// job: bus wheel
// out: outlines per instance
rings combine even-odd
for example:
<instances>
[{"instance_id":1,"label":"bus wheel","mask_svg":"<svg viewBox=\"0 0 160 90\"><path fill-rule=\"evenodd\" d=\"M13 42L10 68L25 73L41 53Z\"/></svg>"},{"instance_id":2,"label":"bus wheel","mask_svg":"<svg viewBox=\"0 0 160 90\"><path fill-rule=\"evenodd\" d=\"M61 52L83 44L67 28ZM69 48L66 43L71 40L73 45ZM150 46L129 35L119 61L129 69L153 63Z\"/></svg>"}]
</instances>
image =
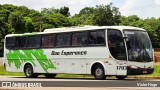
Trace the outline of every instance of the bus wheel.
<instances>
[{"instance_id":1,"label":"bus wheel","mask_svg":"<svg viewBox=\"0 0 160 90\"><path fill-rule=\"evenodd\" d=\"M126 78L128 76L116 76L117 79L122 80Z\"/></svg>"},{"instance_id":2,"label":"bus wheel","mask_svg":"<svg viewBox=\"0 0 160 90\"><path fill-rule=\"evenodd\" d=\"M98 66L97 64L94 70L94 75L95 79L102 80L106 78L105 73L104 75L104 70L102 65L98 64Z\"/></svg>"},{"instance_id":3,"label":"bus wheel","mask_svg":"<svg viewBox=\"0 0 160 90\"><path fill-rule=\"evenodd\" d=\"M58 74L44 74L46 78L53 78Z\"/></svg>"},{"instance_id":4,"label":"bus wheel","mask_svg":"<svg viewBox=\"0 0 160 90\"><path fill-rule=\"evenodd\" d=\"M33 71L33 67L29 64L25 66L25 68L24 72L26 77L29 78L33 78L38 77L38 74L34 74Z\"/></svg>"}]
</instances>

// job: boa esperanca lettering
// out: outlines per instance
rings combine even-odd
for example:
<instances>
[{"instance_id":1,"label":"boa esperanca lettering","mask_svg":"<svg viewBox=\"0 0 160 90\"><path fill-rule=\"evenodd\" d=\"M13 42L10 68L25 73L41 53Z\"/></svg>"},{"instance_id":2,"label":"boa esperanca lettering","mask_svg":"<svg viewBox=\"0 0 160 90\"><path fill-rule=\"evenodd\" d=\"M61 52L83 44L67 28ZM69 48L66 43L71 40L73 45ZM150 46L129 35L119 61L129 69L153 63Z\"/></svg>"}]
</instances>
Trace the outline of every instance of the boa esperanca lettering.
<instances>
[{"instance_id":1,"label":"boa esperanca lettering","mask_svg":"<svg viewBox=\"0 0 160 90\"><path fill-rule=\"evenodd\" d=\"M67 55L65 56L72 55L86 55L87 53L87 51L67 51L67 52L63 50L62 49L61 55ZM52 51L51 55L60 55L60 52Z\"/></svg>"}]
</instances>

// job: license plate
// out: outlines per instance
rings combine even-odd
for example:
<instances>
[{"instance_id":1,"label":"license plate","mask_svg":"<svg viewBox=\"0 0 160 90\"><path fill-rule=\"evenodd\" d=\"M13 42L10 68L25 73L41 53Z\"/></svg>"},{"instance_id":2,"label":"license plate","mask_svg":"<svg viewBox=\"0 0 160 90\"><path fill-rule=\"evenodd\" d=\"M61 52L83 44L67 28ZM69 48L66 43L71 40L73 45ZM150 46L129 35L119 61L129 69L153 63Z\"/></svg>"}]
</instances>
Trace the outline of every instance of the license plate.
<instances>
[{"instance_id":1,"label":"license plate","mask_svg":"<svg viewBox=\"0 0 160 90\"><path fill-rule=\"evenodd\" d=\"M147 71L143 71L143 73L147 73Z\"/></svg>"}]
</instances>

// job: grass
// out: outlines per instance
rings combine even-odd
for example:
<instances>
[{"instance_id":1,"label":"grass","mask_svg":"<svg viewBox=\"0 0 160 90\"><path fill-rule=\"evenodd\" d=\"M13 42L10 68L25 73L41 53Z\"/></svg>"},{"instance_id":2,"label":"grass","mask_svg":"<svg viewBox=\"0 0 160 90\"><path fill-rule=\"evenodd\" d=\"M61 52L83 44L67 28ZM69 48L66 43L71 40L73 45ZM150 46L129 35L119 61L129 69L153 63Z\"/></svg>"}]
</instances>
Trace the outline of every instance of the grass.
<instances>
[{"instance_id":1,"label":"grass","mask_svg":"<svg viewBox=\"0 0 160 90\"><path fill-rule=\"evenodd\" d=\"M149 76L153 77L151 76L155 77L159 77L160 79L160 63L155 63L154 66L154 72L152 74L140 75L133 75L136 77L143 76L147 77ZM3 76L24 76L24 73L10 72L5 71L3 66L4 65L0 64L0 75ZM87 78L91 78L94 76L90 75L84 75L70 74L59 74L55 77L62 77L66 78L64 77L70 78L74 78L72 77L77 78L82 78L80 77Z\"/></svg>"},{"instance_id":2,"label":"grass","mask_svg":"<svg viewBox=\"0 0 160 90\"><path fill-rule=\"evenodd\" d=\"M154 67L154 71L152 75L151 73L152 76L156 76L160 77L160 63L155 63Z\"/></svg>"}]
</instances>

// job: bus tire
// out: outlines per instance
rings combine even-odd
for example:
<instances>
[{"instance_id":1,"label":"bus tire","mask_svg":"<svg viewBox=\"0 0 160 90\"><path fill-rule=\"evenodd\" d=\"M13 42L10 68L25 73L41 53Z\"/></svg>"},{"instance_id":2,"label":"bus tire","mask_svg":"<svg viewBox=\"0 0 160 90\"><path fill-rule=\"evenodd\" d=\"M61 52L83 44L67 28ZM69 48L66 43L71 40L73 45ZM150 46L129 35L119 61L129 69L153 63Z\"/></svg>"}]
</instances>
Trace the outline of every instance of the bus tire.
<instances>
[{"instance_id":1,"label":"bus tire","mask_svg":"<svg viewBox=\"0 0 160 90\"><path fill-rule=\"evenodd\" d=\"M94 69L94 74L93 72L95 79L100 80L102 80L106 78L104 71L104 69L102 65L100 64L96 65L96 67Z\"/></svg>"},{"instance_id":2,"label":"bus tire","mask_svg":"<svg viewBox=\"0 0 160 90\"><path fill-rule=\"evenodd\" d=\"M25 67L24 72L26 77L29 78L34 78L38 77L38 74L33 73L33 68L31 64L27 64Z\"/></svg>"},{"instance_id":3,"label":"bus tire","mask_svg":"<svg viewBox=\"0 0 160 90\"><path fill-rule=\"evenodd\" d=\"M127 76L117 76L115 77L119 80L124 80Z\"/></svg>"},{"instance_id":4,"label":"bus tire","mask_svg":"<svg viewBox=\"0 0 160 90\"><path fill-rule=\"evenodd\" d=\"M53 78L58 74L45 74L43 75L47 78Z\"/></svg>"}]
</instances>

